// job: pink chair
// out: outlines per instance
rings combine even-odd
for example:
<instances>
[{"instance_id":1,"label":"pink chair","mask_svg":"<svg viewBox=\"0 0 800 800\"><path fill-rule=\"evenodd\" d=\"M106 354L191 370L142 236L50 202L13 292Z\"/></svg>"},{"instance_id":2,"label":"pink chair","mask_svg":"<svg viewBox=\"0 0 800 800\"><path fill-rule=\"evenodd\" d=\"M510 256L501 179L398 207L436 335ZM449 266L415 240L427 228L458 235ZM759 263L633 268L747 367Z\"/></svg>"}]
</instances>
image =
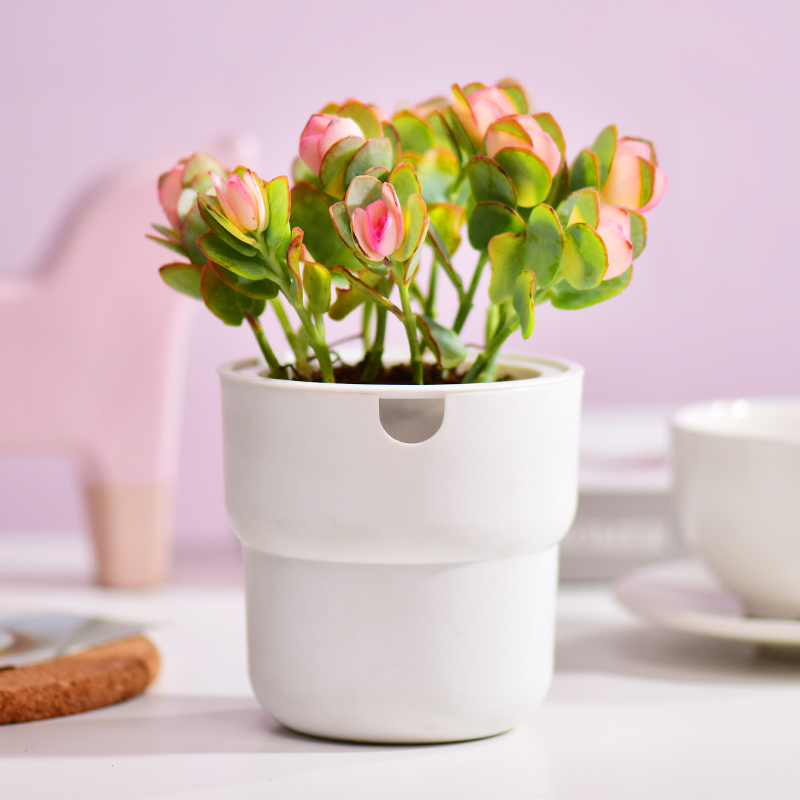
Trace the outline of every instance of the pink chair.
<instances>
[{"instance_id":1,"label":"pink chair","mask_svg":"<svg viewBox=\"0 0 800 800\"><path fill-rule=\"evenodd\" d=\"M99 582L114 586L145 586L163 581L169 566L171 516L187 332L192 301L166 288L156 271L159 265L176 258L144 237L150 222L162 220L155 189L157 175L171 166L169 158L118 176L98 190L76 217L56 259L39 274L25 281L0 281L0 448L68 452L80 462L97 558Z\"/></svg>"}]
</instances>

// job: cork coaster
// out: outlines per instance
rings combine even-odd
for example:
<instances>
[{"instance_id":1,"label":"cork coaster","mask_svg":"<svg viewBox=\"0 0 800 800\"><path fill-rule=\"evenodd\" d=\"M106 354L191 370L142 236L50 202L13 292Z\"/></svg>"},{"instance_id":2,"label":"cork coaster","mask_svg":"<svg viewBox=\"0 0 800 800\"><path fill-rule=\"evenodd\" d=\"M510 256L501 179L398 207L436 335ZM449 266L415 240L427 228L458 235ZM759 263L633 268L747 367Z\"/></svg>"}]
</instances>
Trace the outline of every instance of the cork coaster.
<instances>
[{"instance_id":1,"label":"cork coaster","mask_svg":"<svg viewBox=\"0 0 800 800\"><path fill-rule=\"evenodd\" d=\"M152 642L143 636L136 636L41 663L17 668L0 670L0 724L15 723L69 715L107 706L136 696L152 683L158 674L160 663L158 652Z\"/></svg>"}]
</instances>

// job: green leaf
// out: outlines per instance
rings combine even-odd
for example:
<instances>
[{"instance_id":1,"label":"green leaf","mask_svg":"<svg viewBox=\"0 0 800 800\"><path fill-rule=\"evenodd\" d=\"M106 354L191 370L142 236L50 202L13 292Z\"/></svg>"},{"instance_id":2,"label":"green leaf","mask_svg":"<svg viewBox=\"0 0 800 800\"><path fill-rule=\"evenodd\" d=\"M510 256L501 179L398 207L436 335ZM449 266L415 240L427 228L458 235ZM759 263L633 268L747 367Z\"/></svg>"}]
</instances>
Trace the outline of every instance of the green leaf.
<instances>
[{"instance_id":1,"label":"green leaf","mask_svg":"<svg viewBox=\"0 0 800 800\"><path fill-rule=\"evenodd\" d=\"M427 315L416 314L417 322L424 341L436 358L438 366L443 369L453 369L463 362L467 354L466 348L456 333L438 323Z\"/></svg>"},{"instance_id":2,"label":"green leaf","mask_svg":"<svg viewBox=\"0 0 800 800\"><path fill-rule=\"evenodd\" d=\"M355 177L364 174L369 170L379 167L387 171L391 169L393 161L393 151L391 142L388 138L381 137L370 139L357 151L348 165L345 172L345 185L348 186Z\"/></svg>"},{"instance_id":3,"label":"green leaf","mask_svg":"<svg viewBox=\"0 0 800 800\"><path fill-rule=\"evenodd\" d=\"M287 176L280 176L270 181L266 187L266 192L270 213L266 234L268 244L273 247L281 243L284 238L289 227L289 222L291 214L291 196Z\"/></svg>"},{"instance_id":4,"label":"green leaf","mask_svg":"<svg viewBox=\"0 0 800 800\"><path fill-rule=\"evenodd\" d=\"M438 108L428 117L427 121L434 132L434 138L437 146L441 146L451 151L460 163L461 152L457 141L453 133L449 128L442 112L446 104L440 108Z\"/></svg>"},{"instance_id":5,"label":"green leaf","mask_svg":"<svg viewBox=\"0 0 800 800\"><path fill-rule=\"evenodd\" d=\"M633 259L637 258L645 248L647 237L647 223L645 217L641 214L633 210L629 210L631 241L633 245Z\"/></svg>"},{"instance_id":6,"label":"green leaf","mask_svg":"<svg viewBox=\"0 0 800 800\"><path fill-rule=\"evenodd\" d=\"M440 113L458 148L465 158L469 158L476 153L476 148L460 121L449 106L440 110Z\"/></svg>"},{"instance_id":7,"label":"green leaf","mask_svg":"<svg viewBox=\"0 0 800 800\"><path fill-rule=\"evenodd\" d=\"M145 234L145 237L182 256L187 256L181 244L172 239L167 239L155 236L151 234Z\"/></svg>"},{"instance_id":8,"label":"green leaf","mask_svg":"<svg viewBox=\"0 0 800 800\"><path fill-rule=\"evenodd\" d=\"M655 186L655 168L652 163L640 157L639 162L641 179L641 183L639 203L640 208L644 206L651 199Z\"/></svg>"},{"instance_id":9,"label":"green leaf","mask_svg":"<svg viewBox=\"0 0 800 800\"><path fill-rule=\"evenodd\" d=\"M351 287L366 299L371 301L393 313L399 320L403 321L403 316L402 311L367 283L349 271L339 267L333 267L332 272L343 276L350 283Z\"/></svg>"},{"instance_id":10,"label":"green leaf","mask_svg":"<svg viewBox=\"0 0 800 800\"><path fill-rule=\"evenodd\" d=\"M597 287L584 291L578 290L569 285L566 281L562 281L550 289L549 294L552 305L556 308L567 310L575 310L587 307L607 300L621 293L628 285L632 276L632 267L629 267L625 272L616 277L600 283Z\"/></svg>"},{"instance_id":11,"label":"green leaf","mask_svg":"<svg viewBox=\"0 0 800 800\"><path fill-rule=\"evenodd\" d=\"M201 194L198 198L198 204L202 217L212 230L232 247L238 250L245 255L252 255L255 251L255 239L242 232L237 228L222 214L217 211L206 196Z\"/></svg>"},{"instance_id":12,"label":"green leaf","mask_svg":"<svg viewBox=\"0 0 800 800\"><path fill-rule=\"evenodd\" d=\"M302 303L303 297L303 285L301 279L300 265L303 246L303 230L296 228L292 232L292 239L286 251L286 264L292 276L291 282L294 295L293 300L298 303Z\"/></svg>"},{"instance_id":13,"label":"green leaf","mask_svg":"<svg viewBox=\"0 0 800 800\"><path fill-rule=\"evenodd\" d=\"M430 219L426 216L424 222L423 228L419 237L417 245L410 259L405 264L403 276L404 284L407 286L411 284L418 268L430 223Z\"/></svg>"},{"instance_id":14,"label":"green leaf","mask_svg":"<svg viewBox=\"0 0 800 800\"><path fill-rule=\"evenodd\" d=\"M354 269L360 269L362 265L342 241L333 225L329 211L330 201L327 195L318 188L303 181L293 187L291 195L291 226L301 228L304 232L304 242L314 260L327 266L339 265Z\"/></svg>"},{"instance_id":15,"label":"green leaf","mask_svg":"<svg viewBox=\"0 0 800 800\"><path fill-rule=\"evenodd\" d=\"M221 278L212 263L208 262L202 269L201 282L201 294L207 308L227 325L238 326L242 324L244 318L243 295L227 285Z\"/></svg>"},{"instance_id":16,"label":"green leaf","mask_svg":"<svg viewBox=\"0 0 800 800\"><path fill-rule=\"evenodd\" d=\"M408 198L403 209L404 237L403 241L393 257L400 262L404 262L410 259L418 247L426 221L426 204L419 194L412 194Z\"/></svg>"},{"instance_id":17,"label":"green leaf","mask_svg":"<svg viewBox=\"0 0 800 800\"><path fill-rule=\"evenodd\" d=\"M237 251L215 233L207 233L199 238L198 245L208 259L229 269L242 277L257 280L267 277L269 270L268 265L258 256L246 256Z\"/></svg>"},{"instance_id":18,"label":"green leaf","mask_svg":"<svg viewBox=\"0 0 800 800\"><path fill-rule=\"evenodd\" d=\"M488 249L491 267L491 276L488 290L490 301L496 305L512 299L517 278L524 267L526 244L526 238L524 234L506 233L491 238Z\"/></svg>"},{"instance_id":19,"label":"green leaf","mask_svg":"<svg viewBox=\"0 0 800 800\"><path fill-rule=\"evenodd\" d=\"M574 288L583 290L593 288L599 284L607 268L607 252L603 240L595 230L585 223L578 223L567 226L564 232L564 247L559 274Z\"/></svg>"},{"instance_id":20,"label":"green leaf","mask_svg":"<svg viewBox=\"0 0 800 800\"><path fill-rule=\"evenodd\" d=\"M567 166L562 166L553 178L551 184L550 190L547 197L544 202L556 209L567 196L569 189L569 172Z\"/></svg>"},{"instance_id":21,"label":"green leaf","mask_svg":"<svg viewBox=\"0 0 800 800\"><path fill-rule=\"evenodd\" d=\"M376 114L372 109L360 102L354 101L341 106L336 113L337 116L351 119L356 122L361 129L365 139L370 139L383 136L383 131L381 123Z\"/></svg>"},{"instance_id":22,"label":"green leaf","mask_svg":"<svg viewBox=\"0 0 800 800\"><path fill-rule=\"evenodd\" d=\"M533 115L534 120L539 124L543 131L549 134L557 146L563 158L566 151L566 145L564 137L560 127L552 115L546 112L541 112Z\"/></svg>"},{"instance_id":23,"label":"green leaf","mask_svg":"<svg viewBox=\"0 0 800 800\"><path fill-rule=\"evenodd\" d=\"M421 187L415 171L412 165L408 162L404 162L399 164L392 172L389 178L389 182L395 188L401 207L405 207L408 198L413 194L421 195Z\"/></svg>"},{"instance_id":24,"label":"green leaf","mask_svg":"<svg viewBox=\"0 0 800 800\"><path fill-rule=\"evenodd\" d=\"M528 102L523 88L514 81L510 80L502 80L497 85L500 90L509 97L520 115L524 115L528 113Z\"/></svg>"},{"instance_id":25,"label":"green leaf","mask_svg":"<svg viewBox=\"0 0 800 800\"><path fill-rule=\"evenodd\" d=\"M507 232L522 233L525 229L525 223L514 210L500 203L494 202L478 202L469 218L468 225L468 236L470 243L474 249L484 251L488 248L489 242L494 236Z\"/></svg>"},{"instance_id":26,"label":"green leaf","mask_svg":"<svg viewBox=\"0 0 800 800\"><path fill-rule=\"evenodd\" d=\"M193 264L202 267L207 259L197 244L197 238L211 231L203 218L196 204L195 203L184 220L181 236L183 247Z\"/></svg>"},{"instance_id":27,"label":"green leaf","mask_svg":"<svg viewBox=\"0 0 800 800\"><path fill-rule=\"evenodd\" d=\"M368 205L381 199L383 184L375 177L359 175L351 182L345 197L345 206L348 218L352 218L353 214L357 208L366 209Z\"/></svg>"},{"instance_id":28,"label":"green leaf","mask_svg":"<svg viewBox=\"0 0 800 800\"><path fill-rule=\"evenodd\" d=\"M445 147L437 146L427 151L420 160L416 168L417 176L421 185L422 198L429 204L441 202L446 202L449 198L449 190L458 176L459 172L459 166L455 155Z\"/></svg>"},{"instance_id":29,"label":"green leaf","mask_svg":"<svg viewBox=\"0 0 800 800\"><path fill-rule=\"evenodd\" d=\"M345 186L344 182L346 169L354 154L366 143L362 137L350 136L342 139L334 144L325 155L320 166L320 181L325 191L330 195L338 199L343 199L345 192Z\"/></svg>"},{"instance_id":30,"label":"green leaf","mask_svg":"<svg viewBox=\"0 0 800 800\"><path fill-rule=\"evenodd\" d=\"M382 135L390 141L393 153L392 162L389 166L389 172L399 163L401 154L402 147L399 134L393 125L389 121L384 121L382 124Z\"/></svg>"},{"instance_id":31,"label":"green leaf","mask_svg":"<svg viewBox=\"0 0 800 800\"><path fill-rule=\"evenodd\" d=\"M336 298L329 308L328 315L333 321L340 321L345 318L365 301L364 295L351 288L343 289L336 287Z\"/></svg>"},{"instance_id":32,"label":"green leaf","mask_svg":"<svg viewBox=\"0 0 800 800\"><path fill-rule=\"evenodd\" d=\"M529 270L523 270L519 275L515 284L513 296L513 306L520 320L520 329L523 339L529 338L534 328L534 299L536 279L534 273Z\"/></svg>"},{"instance_id":33,"label":"green leaf","mask_svg":"<svg viewBox=\"0 0 800 800\"><path fill-rule=\"evenodd\" d=\"M569 225L579 222L583 222L591 227L596 229L599 222L599 210L601 203L600 196L596 190L588 188L580 191L578 193L567 223Z\"/></svg>"},{"instance_id":34,"label":"green leaf","mask_svg":"<svg viewBox=\"0 0 800 800\"><path fill-rule=\"evenodd\" d=\"M599 168L597 156L591 151L584 149L579 153L570 169L570 175L569 188L571 192L587 187L600 188Z\"/></svg>"},{"instance_id":35,"label":"green leaf","mask_svg":"<svg viewBox=\"0 0 800 800\"><path fill-rule=\"evenodd\" d=\"M517 206L517 193L511 180L495 160L484 156L473 156L468 163L468 178L474 198L477 202L488 201L496 201L512 208Z\"/></svg>"},{"instance_id":36,"label":"green leaf","mask_svg":"<svg viewBox=\"0 0 800 800\"><path fill-rule=\"evenodd\" d=\"M499 151L495 156L495 160L508 175L516 188L517 200L518 205L525 207L532 207L545 200L548 194L551 183L551 177L547 168L540 158L529 150L518 148L506 148Z\"/></svg>"},{"instance_id":37,"label":"green leaf","mask_svg":"<svg viewBox=\"0 0 800 800\"><path fill-rule=\"evenodd\" d=\"M554 210L549 205L541 204L533 209L527 223L527 231L525 249L524 265L526 270L531 270L536 276L537 283L540 288L545 288L552 284L558 274L564 245L562 227Z\"/></svg>"},{"instance_id":38,"label":"green leaf","mask_svg":"<svg viewBox=\"0 0 800 800\"><path fill-rule=\"evenodd\" d=\"M294 183L307 182L318 187L319 183L318 178L298 156L292 161L292 178Z\"/></svg>"},{"instance_id":39,"label":"green leaf","mask_svg":"<svg viewBox=\"0 0 800 800\"><path fill-rule=\"evenodd\" d=\"M433 129L425 122L410 111L404 110L394 116L392 122L399 135L403 151L412 151L422 155L435 145Z\"/></svg>"},{"instance_id":40,"label":"green leaf","mask_svg":"<svg viewBox=\"0 0 800 800\"><path fill-rule=\"evenodd\" d=\"M331 272L323 266L314 262L309 262L304 265L302 277L302 284L307 297L311 311L315 313L326 313L331 305Z\"/></svg>"},{"instance_id":41,"label":"green leaf","mask_svg":"<svg viewBox=\"0 0 800 800\"><path fill-rule=\"evenodd\" d=\"M155 229L163 237L177 244L180 242L180 237L172 228L151 222L151 227Z\"/></svg>"},{"instance_id":42,"label":"green leaf","mask_svg":"<svg viewBox=\"0 0 800 800\"><path fill-rule=\"evenodd\" d=\"M277 296L279 292L278 284L267 278L260 280L252 280L244 278L229 270L219 265L215 265L217 273L219 276L227 285L250 298L262 300L270 300Z\"/></svg>"},{"instance_id":43,"label":"green leaf","mask_svg":"<svg viewBox=\"0 0 800 800\"><path fill-rule=\"evenodd\" d=\"M159 273L166 284L176 291L195 299L202 300L201 287L202 268L193 264L183 263L171 263L163 266L159 269Z\"/></svg>"},{"instance_id":44,"label":"green leaf","mask_svg":"<svg viewBox=\"0 0 800 800\"><path fill-rule=\"evenodd\" d=\"M610 125L600 132L590 149L597 157L599 172L599 182L598 186L604 186L615 154L617 141L617 129L615 125Z\"/></svg>"},{"instance_id":45,"label":"green leaf","mask_svg":"<svg viewBox=\"0 0 800 800\"><path fill-rule=\"evenodd\" d=\"M461 231L465 218L463 206L449 203L436 203L428 204L427 211L431 221L430 231L434 233L434 237L438 236L446 251L447 261L458 251L462 238ZM434 245L438 250L440 246Z\"/></svg>"}]
</instances>

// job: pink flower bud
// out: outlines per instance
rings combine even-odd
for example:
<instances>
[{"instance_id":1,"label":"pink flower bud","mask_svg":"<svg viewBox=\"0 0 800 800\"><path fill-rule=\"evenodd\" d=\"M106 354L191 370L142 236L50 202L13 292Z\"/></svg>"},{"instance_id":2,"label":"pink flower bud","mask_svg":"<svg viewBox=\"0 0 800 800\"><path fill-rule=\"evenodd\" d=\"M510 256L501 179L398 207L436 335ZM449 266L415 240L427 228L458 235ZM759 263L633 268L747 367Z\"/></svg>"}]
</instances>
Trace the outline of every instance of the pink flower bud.
<instances>
[{"instance_id":1,"label":"pink flower bud","mask_svg":"<svg viewBox=\"0 0 800 800\"><path fill-rule=\"evenodd\" d=\"M607 203L644 212L651 210L660 202L667 180L665 174L655 165L651 147L648 143L626 138L620 138L617 143L616 152L605 184L602 189L602 195ZM651 165L655 171L653 190L649 199L640 207L642 183L641 162L645 162Z\"/></svg>"},{"instance_id":2,"label":"pink flower bud","mask_svg":"<svg viewBox=\"0 0 800 800\"><path fill-rule=\"evenodd\" d=\"M487 87L473 92L464 100L459 92L455 92L455 98L452 109L465 129L470 138L476 145L481 143L487 130L492 123L503 117L516 114L517 110L509 97L499 87Z\"/></svg>"},{"instance_id":3,"label":"pink flower bud","mask_svg":"<svg viewBox=\"0 0 800 800\"><path fill-rule=\"evenodd\" d=\"M526 149L534 153L545 165L550 173L551 177L557 172L561 162L561 154L554 140L548 133L544 132L534 118L528 115L519 115L512 118L519 128L514 133L491 126L486 133L486 147L487 155L492 158L502 149L510 147Z\"/></svg>"},{"instance_id":4,"label":"pink flower bud","mask_svg":"<svg viewBox=\"0 0 800 800\"><path fill-rule=\"evenodd\" d=\"M319 170L323 159L332 146L346 137L353 136L363 138L363 133L357 123L351 119L328 114L316 114L311 117L300 137L299 154L301 159L315 175L319 175Z\"/></svg>"},{"instance_id":5,"label":"pink flower bud","mask_svg":"<svg viewBox=\"0 0 800 800\"><path fill-rule=\"evenodd\" d=\"M608 267L602 280L608 280L621 274L629 268L632 262L633 248L630 236L630 217L627 209L602 204L599 209L599 221L596 229L605 244L608 256Z\"/></svg>"},{"instance_id":6,"label":"pink flower bud","mask_svg":"<svg viewBox=\"0 0 800 800\"><path fill-rule=\"evenodd\" d=\"M382 199L372 203L365 209L357 208L352 216L351 225L355 239L367 258L373 261L381 261L387 256L391 255L402 243L404 234L404 224L402 210L394 188L390 183L384 183L382 189Z\"/></svg>"},{"instance_id":7,"label":"pink flower bud","mask_svg":"<svg viewBox=\"0 0 800 800\"><path fill-rule=\"evenodd\" d=\"M267 211L259 180L251 170L245 170L241 178L238 174L233 173L226 182L215 173L211 173L211 179L216 195L225 214L229 221L241 231L246 232L255 230L263 231L267 225L268 217Z\"/></svg>"},{"instance_id":8,"label":"pink flower bud","mask_svg":"<svg viewBox=\"0 0 800 800\"><path fill-rule=\"evenodd\" d=\"M185 168L185 163L178 163L168 172L161 175L158 181L158 199L174 231L180 231L180 224L177 206L184 188L183 183Z\"/></svg>"}]
</instances>

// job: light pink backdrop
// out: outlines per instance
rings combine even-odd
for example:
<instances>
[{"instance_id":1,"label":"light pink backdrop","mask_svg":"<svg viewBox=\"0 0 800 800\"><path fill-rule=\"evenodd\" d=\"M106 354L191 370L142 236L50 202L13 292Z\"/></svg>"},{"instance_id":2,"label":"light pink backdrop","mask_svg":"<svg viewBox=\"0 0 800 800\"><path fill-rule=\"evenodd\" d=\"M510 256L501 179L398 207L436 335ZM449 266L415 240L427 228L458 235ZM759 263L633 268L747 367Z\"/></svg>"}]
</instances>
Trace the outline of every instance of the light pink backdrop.
<instances>
[{"instance_id":1,"label":"light pink backdrop","mask_svg":"<svg viewBox=\"0 0 800 800\"><path fill-rule=\"evenodd\" d=\"M409 0L403 3L350 2L154 2L114 3L77 0L67 4L7 4L0 29L0 157L4 190L0 195L0 267L6 274L35 269L53 243L60 220L89 184L116 167L162 152L177 156L227 133L248 132L262 141L262 155L254 165L267 177L285 171L308 114L328 101L355 95L387 108L448 90L449 82L517 77L529 88L538 109L552 111L562 124L573 155L612 120L624 133L652 137L670 182L662 205L650 215L651 242L637 267L631 289L611 303L581 312L541 311L532 340L516 347L571 357L586 365L588 402L677 402L720 395L800 392L800 265L796 249L798 177L798 4L791 2L723 3L718 0L462 3ZM228 329L206 314L197 316L191 340L178 498L178 529L183 534L214 536L225 530L221 483L217 362L255 352L248 331ZM1 493L0 526L23 525L29 501L19 491ZM21 472L12 465L5 474L13 477L18 491Z\"/></svg>"}]
</instances>

